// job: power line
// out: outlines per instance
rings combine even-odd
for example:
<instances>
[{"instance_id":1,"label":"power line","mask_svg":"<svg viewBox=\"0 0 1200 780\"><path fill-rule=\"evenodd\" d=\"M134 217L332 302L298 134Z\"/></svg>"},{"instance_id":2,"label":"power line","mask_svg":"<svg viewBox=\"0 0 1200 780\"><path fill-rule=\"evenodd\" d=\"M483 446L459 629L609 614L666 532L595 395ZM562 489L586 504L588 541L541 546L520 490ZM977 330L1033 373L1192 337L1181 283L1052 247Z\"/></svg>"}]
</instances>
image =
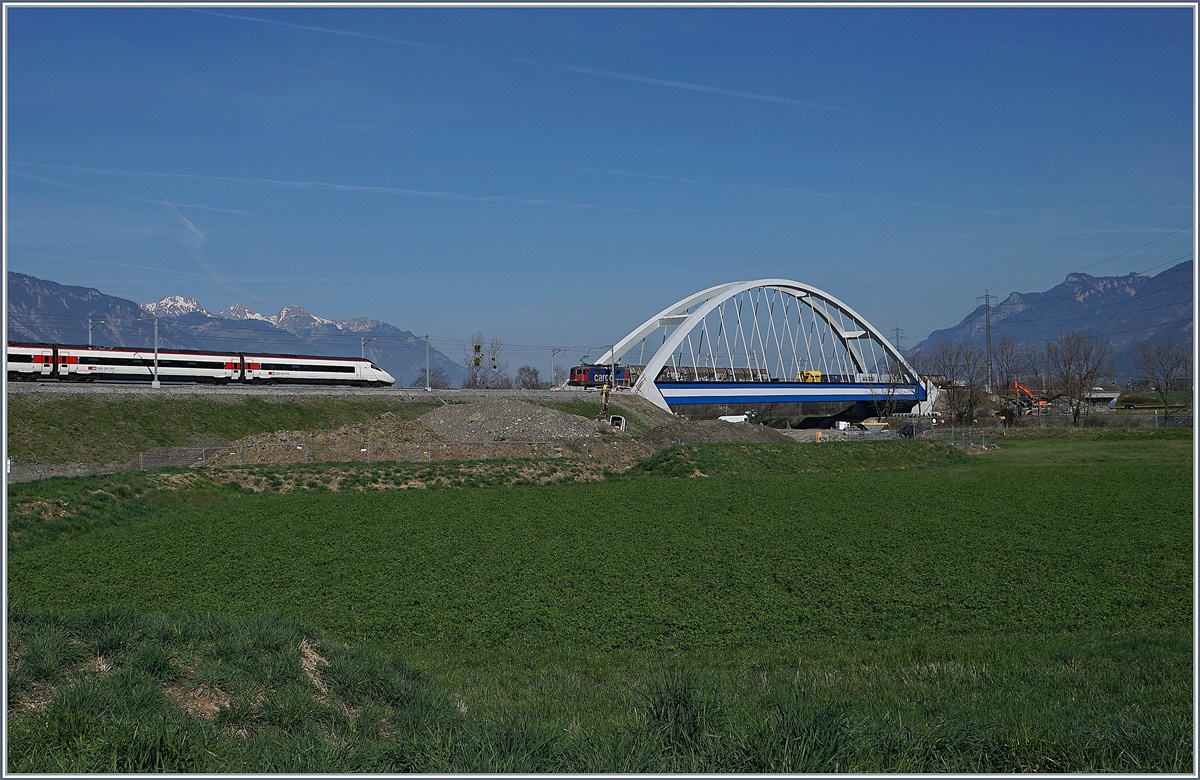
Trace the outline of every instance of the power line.
<instances>
[{"instance_id":1,"label":"power line","mask_svg":"<svg viewBox=\"0 0 1200 780\"><path fill-rule=\"evenodd\" d=\"M1146 298L1184 286L1190 286L1192 281L1183 282L1130 298L1093 307L1076 312L1071 316L1051 317L1018 320L1021 324L1043 322L1070 322L1097 319L1107 315L1101 315L1101 317L1083 317L1074 315L1079 314L1088 314L1103 309L1145 300ZM1144 311L1153 311L1158 309L1172 307L1180 304L1164 304L1161 306L1149 307Z\"/></svg>"},{"instance_id":2,"label":"power line","mask_svg":"<svg viewBox=\"0 0 1200 780\"><path fill-rule=\"evenodd\" d=\"M236 325L225 329L222 335L199 334L191 330L167 335L169 339L202 339L211 343L233 345L254 343L254 349L265 350L303 351L307 349L345 349L348 357L354 345L360 346L360 353L364 353L367 342L375 352L392 352L402 349L417 350L424 349L426 337L433 348L455 361L454 350L471 345L472 340L456 337L431 335L426 336L404 335L365 337L358 333L325 334L325 344L315 345L300 343L262 344L263 331L253 328L241 328ZM502 343L503 355L516 359L543 359L552 347L560 353L586 353L592 347L583 345L547 346ZM65 316L47 316L40 319L47 327L63 331L78 330L82 333L87 327L84 319ZM122 329L124 337L142 335L135 323L137 318L131 318ZM286 333L292 336L297 334L282 329L277 333L268 334L276 337ZM117 335L108 320L106 331L111 336Z\"/></svg>"},{"instance_id":3,"label":"power line","mask_svg":"<svg viewBox=\"0 0 1200 780\"><path fill-rule=\"evenodd\" d=\"M1149 329L1165 327L1173 325L1193 322L1191 317L1164 323L1151 325L1104 334L1104 336L1120 335Z\"/></svg>"},{"instance_id":4,"label":"power line","mask_svg":"<svg viewBox=\"0 0 1200 780\"><path fill-rule=\"evenodd\" d=\"M1042 295L1038 299L1039 303L1043 302L1060 300L1072 296L1072 290L1064 290L1059 293L1053 295L1049 295L1044 293L1030 293L1033 295ZM1146 270L1153 270L1169 263L1177 263L1193 256L1189 253L1179 257L1166 261ZM997 304L995 308L1009 307L1022 305L1022 301L1010 303L1007 301L1003 301ZM1133 272L1139 275L1143 275L1145 271ZM1059 284L1065 284L1065 277L1063 282Z\"/></svg>"},{"instance_id":5,"label":"power line","mask_svg":"<svg viewBox=\"0 0 1200 780\"><path fill-rule=\"evenodd\" d=\"M1173 230L1150 241L1099 261L1068 272L1063 275L1063 279L1072 274L1118 258L1151 245L1183 231L1193 228L1195 224L1190 224L1184 227ZM1144 274L1150 270L1154 270L1172 262L1178 262L1193 256L1191 252L1177 258L1160 263L1135 273ZM1058 280L1057 276L1011 285L1015 289L1044 282ZM962 313L956 321L960 322L979 307L975 309ZM1002 302L1000 306L1006 305Z\"/></svg>"},{"instance_id":6,"label":"power line","mask_svg":"<svg viewBox=\"0 0 1200 780\"><path fill-rule=\"evenodd\" d=\"M1193 257L1193 253L1188 253L1177 257L1157 264L1133 273L1143 275L1150 271L1155 270L1169 264L1177 264L1188 259ZM1071 290L1065 290L1059 293L1051 295L1043 293L1029 293L1032 295L1037 295L1042 296L1037 299L1037 303L1049 302L1064 299L1072 295ZM979 307L977 306L970 310L966 310L956 317L953 325L945 326L948 328L954 327L977 311ZM1008 307L1023 305L1023 301L1010 302L1006 300L996 304L995 309L999 310ZM1045 320L1025 320L1029 322L1036 321L1051 321L1053 318ZM938 328L937 330L943 330L947 328ZM1068 275L1076 272L1070 272ZM1148 295L1155 293L1148 293ZM1165 236L1159 238L1165 238ZM1064 281L1065 284L1065 276Z\"/></svg>"},{"instance_id":7,"label":"power line","mask_svg":"<svg viewBox=\"0 0 1200 780\"><path fill-rule=\"evenodd\" d=\"M1074 273L1078 273L1082 271L1124 256L1168 238L1173 235L1192 228L1194 224L1190 224L1181 228L1173 230L1161 236L1143 244L1121 252L1112 256L1067 272L1067 276ZM1052 281L1058 277L1049 277L1015 286L1019 287L1031 284L1038 284L1047 281Z\"/></svg>"},{"instance_id":8,"label":"power line","mask_svg":"<svg viewBox=\"0 0 1200 780\"><path fill-rule=\"evenodd\" d=\"M1162 323L1157 323L1149 325L1101 334L1105 338L1116 335L1121 335L1130 333L1182 324L1192 324L1193 320L1190 317ZM1052 339L1044 339L1049 342Z\"/></svg>"}]
</instances>

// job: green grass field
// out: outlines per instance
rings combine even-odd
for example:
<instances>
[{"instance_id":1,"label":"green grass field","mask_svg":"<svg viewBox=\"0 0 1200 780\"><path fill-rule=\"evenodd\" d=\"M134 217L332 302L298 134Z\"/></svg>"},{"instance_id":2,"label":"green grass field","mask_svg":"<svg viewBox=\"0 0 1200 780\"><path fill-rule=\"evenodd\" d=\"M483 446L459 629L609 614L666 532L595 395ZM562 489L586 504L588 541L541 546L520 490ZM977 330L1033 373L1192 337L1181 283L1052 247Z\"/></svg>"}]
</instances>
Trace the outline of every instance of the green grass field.
<instances>
[{"instance_id":1,"label":"green grass field","mask_svg":"<svg viewBox=\"0 0 1200 780\"><path fill-rule=\"evenodd\" d=\"M1154 407L1162 407L1163 401L1160 395L1156 392L1148 390L1122 393L1120 400L1121 404L1128 403L1133 403L1139 406ZM1192 399L1190 390L1173 390L1168 393L1168 400L1171 405L1183 409L1190 407Z\"/></svg>"},{"instance_id":2,"label":"green grass field","mask_svg":"<svg viewBox=\"0 0 1200 780\"><path fill-rule=\"evenodd\" d=\"M1095 435L1003 441L997 450L969 457L941 444L897 441L803 445L706 445L674 448L606 481L536 485L515 478L437 489L330 491L315 466L287 493L154 475L124 475L10 485L9 593L10 603L10 771L209 771L380 771L1189 772L1193 767L1192 432L1148 431L1134 435L1097 430ZM156 713L130 743L131 696ZM186 694L216 703L208 716L177 703Z\"/></svg>"},{"instance_id":3,"label":"green grass field","mask_svg":"<svg viewBox=\"0 0 1200 780\"><path fill-rule=\"evenodd\" d=\"M313 430L365 422L387 411L405 419L414 419L439 405L433 402L400 402L381 400L321 398L280 401L241 397L234 400L211 400L200 398L136 398L118 399L72 395L44 397L32 394L9 394L8 399L8 453L15 461L51 464L78 462L108 463L124 461L154 447L193 446L218 446L247 435L280 430ZM47 431L53 433L53 446L47 446Z\"/></svg>"}]
</instances>

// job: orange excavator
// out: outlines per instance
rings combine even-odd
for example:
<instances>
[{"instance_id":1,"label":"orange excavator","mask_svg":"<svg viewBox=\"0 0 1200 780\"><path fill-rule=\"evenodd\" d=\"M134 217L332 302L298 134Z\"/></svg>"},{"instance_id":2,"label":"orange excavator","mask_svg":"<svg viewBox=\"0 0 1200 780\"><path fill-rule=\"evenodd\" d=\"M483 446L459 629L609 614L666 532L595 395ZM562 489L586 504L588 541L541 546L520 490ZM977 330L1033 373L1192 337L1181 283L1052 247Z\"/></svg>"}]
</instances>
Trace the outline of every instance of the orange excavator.
<instances>
[{"instance_id":1,"label":"orange excavator","mask_svg":"<svg viewBox=\"0 0 1200 780\"><path fill-rule=\"evenodd\" d=\"M1034 414L1041 408L1047 407L1050 403L1045 399L1035 395L1027 388L1014 380L1014 393L1017 397L1018 404L1025 409L1025 414ZM1022 392L1026 397L1022 399L1021 394Z\"/></svg>"}]
</instances>

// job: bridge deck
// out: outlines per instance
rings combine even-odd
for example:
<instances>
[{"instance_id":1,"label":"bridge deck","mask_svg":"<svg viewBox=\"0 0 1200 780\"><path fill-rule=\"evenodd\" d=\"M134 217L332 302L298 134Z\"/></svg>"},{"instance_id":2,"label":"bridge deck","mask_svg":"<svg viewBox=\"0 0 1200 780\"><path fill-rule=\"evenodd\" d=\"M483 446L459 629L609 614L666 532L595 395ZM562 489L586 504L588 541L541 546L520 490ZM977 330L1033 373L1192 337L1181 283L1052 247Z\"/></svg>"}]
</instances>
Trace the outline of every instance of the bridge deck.
<instances>
[{"instance_id":1,"label":"bridge deck","mask_svg":"<svg viewBox=\"0 0 1200 780\"><path fill-rule=\"evenodd\" d=\"M658 381L654 384L669 405L822 402L917 402L926 400L926 390L922 385L863 383L743 382L700 381L696 382Z\"/></svg>"}]
</instances>

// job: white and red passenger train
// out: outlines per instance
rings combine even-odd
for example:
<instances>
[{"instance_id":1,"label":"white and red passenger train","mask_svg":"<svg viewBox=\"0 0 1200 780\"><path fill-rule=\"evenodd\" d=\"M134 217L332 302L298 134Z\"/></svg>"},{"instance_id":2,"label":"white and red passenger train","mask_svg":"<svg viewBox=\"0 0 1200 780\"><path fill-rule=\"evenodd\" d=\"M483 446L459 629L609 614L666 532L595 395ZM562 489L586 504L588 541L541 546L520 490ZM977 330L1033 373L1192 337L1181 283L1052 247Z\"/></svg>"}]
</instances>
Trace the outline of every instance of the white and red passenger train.
<instances>
[{"instance_id":1,"label":"white and red passenger train","mask_svg":"<svg viewBox=\"0 0 1200 780\"><path fill-rule=\"evenodd\" d=\"M92 381L96 380L186 382L269 384L326 384L360 386L389 386L395 383L394 377L365 358L329 357L243 352L215 352L195 350L167 349L151 350L127 347L102 347L8 342L6 368L8 380L35 380Z\"/></svg>"}]
</instances>

